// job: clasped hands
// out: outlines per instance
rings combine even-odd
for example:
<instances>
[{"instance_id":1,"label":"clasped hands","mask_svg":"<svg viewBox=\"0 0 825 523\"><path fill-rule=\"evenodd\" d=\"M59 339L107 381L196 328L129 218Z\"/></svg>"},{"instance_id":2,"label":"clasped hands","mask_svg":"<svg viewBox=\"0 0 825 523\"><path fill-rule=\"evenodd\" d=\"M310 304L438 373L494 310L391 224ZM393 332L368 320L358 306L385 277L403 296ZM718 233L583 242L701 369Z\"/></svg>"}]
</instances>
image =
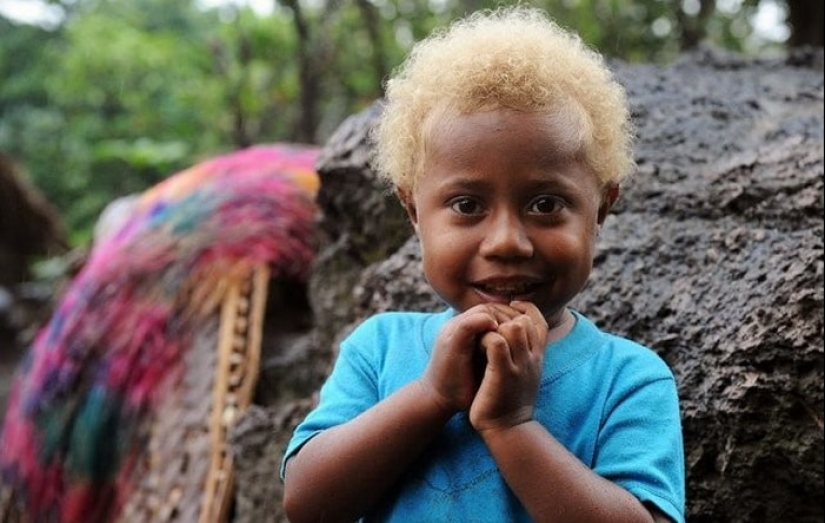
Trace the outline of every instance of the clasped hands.
<instances>
[{"instance_id":1,"label":"clasped hands","mask_svg":"<svg viewBox=\"0 0 825 523\"><path fill-rule=\"evenodd\" d=\"M540 383L549 325L536 306L528 302L514 301L509 304L488 303L475 306L457 315L446 323L437 338L429 364L421 380L422 385L446 413L469 410L470 423L479 432L504 429L532 420L535 400Z\"/></svg>"}]
</instances>

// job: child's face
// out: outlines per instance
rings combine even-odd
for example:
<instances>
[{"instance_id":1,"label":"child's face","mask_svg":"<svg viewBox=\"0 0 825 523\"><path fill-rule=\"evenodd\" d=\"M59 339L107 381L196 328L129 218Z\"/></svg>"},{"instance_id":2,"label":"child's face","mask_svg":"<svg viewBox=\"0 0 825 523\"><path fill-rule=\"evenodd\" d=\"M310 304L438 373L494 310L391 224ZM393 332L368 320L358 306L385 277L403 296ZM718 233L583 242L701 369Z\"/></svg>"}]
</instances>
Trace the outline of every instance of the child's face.
<instances>
[{"instance_id":1,"label":"child's face","mask_svg":"<svg viewBox=\"0 0 825 523\"><path fill-rule=\"evenodd\" d=\"M533 302L549 320L554 319L583 287L590 273L598 227L618 193L617 189L608 191L603 204L602 189L596 177L576 155L578 147L559 123L546 114L499 110L472 114L449 116L437 126L430 141L430 151L414 195L401 195L421 242L425 275L436 292L451 306L461 311L483 302L508 302L515 299Z\"/></svg>"}]
</instances>

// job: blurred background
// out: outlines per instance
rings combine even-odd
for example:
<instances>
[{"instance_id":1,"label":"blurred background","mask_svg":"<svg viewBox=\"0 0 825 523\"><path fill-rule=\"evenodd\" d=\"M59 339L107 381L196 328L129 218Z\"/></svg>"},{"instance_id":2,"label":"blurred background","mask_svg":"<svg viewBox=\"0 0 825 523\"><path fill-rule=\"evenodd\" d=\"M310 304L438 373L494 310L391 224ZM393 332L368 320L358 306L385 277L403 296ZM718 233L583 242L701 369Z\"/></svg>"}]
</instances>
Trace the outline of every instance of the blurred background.
<instances>
[{"instance_id":1,"label":"blurred background","mask_svg":"<svg viewBox=\"0 0 825 523\"><path fill-rule=\"evenodd\" d=\"M14 371L42 324L52 317L59 329L63 317L49 313L85 262L101 212L113 201L142 191L173 174L209 158L257 144L293 142L322 146L347 117L361 112L382 96L382 82L418 39L457 16L506 2L483 0L0 0L0 424ZM741 499L759 500L742 513L758 522L801 499L799 513L821 515L821 420L808 406L821 402L821 345L808 343L821 329L821 297L806 282L821 280L821 243L806 244L822 232L806 226L811 215L821 216L821 185L804 177L821 175L821 156L799 152L813 142L820 146L822 109L823 0L524 0L541 7L612 60L650 64L652 91L675 92L655 70L698 50L692 62L713 61L717 79L749 63L725 58L727 53L765 59L744 82L709 82L698 76L695 92L655 98L669 122L683 128L685 115L715 113L715 134L693 133L703 140L682 150L680 158L700 147L716 159L737 151L704 141L741 132L748 124L776 116L778 124L755 130L754 137L777 130L761 166L734 154L719 173L721 198L740 219L751 221L750 198L771 208L757 219L782 225L766 237L762 227L726 229L728 221L708 231L681 233L660 256L655 234L647 260L656 260L658 273L653 285L662 284L660 259L681 259L683 246L722 245L727 254L696 248L701 263L713 263L714 277L706 278L700 265L675 274L676 305L709 288L728 289L726 277L735 274L741 288L756 280L759 288L730 300L710 292L710 303L724 309L710 323L706 296L686 312L688 342L684 342L658 290L632 310L660 311L640 315L639 326L655 317L657 327L646 332L674 354L688 346L704 355L679 370L686 381L690 453L692 514L740 512ZM298 289L274 286L270 295L290 306L270 306L289 340L288 358L273 350L260 373L270 396L284 408L273 428L265 415L247 418L269 447L244 446L248 467L238 504L265 510L280 499L267 479L276 466L290 425L309 404L291 401L314 390L327 362L327 352L313 352L312 342L295 342L310 325L310 304L294 307ZM327 331L340 328L351 307L338 307L336 300L363 270L345 243L338 258L335 252L318 274L328 275ZM72 358L47 358L55 375L75 377L79 353L86 372L111 345L92 346L84 338L64 352ZM642 294L636 280L614 278L595 298ZM212 388L210 360L193 358L197 385ZM738 332L723 352L716 346L728 330L705 336L703 329L724 323ZM680 207L693 186L687 184L656 209ZM765 75L771 80L745 97L735 89ZM765 170L783 175L799 171L800 180L774 185ZM75 404L86 390L76 386L53 410ZM786 68L773 75L776 64L803 65L816 60L816 71ZM659 141L662 158L675 154L682 143ZM87 286L77 296L91 296L89 310L107 312ZM756 173L755 189L737 192L736 183ZM764 471L776 468L778 482L764 482ZM200 394L198 408L210 408L211 394ZM124 269L123 258L96 267ZM150 273L154 290L169 282ZM789 299L773 300L771 292L788 290ZM687 291L697 270L704 283ZM283 341L268 331L264 336L274 347ZM706 49L720 50L722 58L710 60ZM384 291L380 272L370 280ZM386 237L388 230L384 221L375 234ZM77 312L76 301L64 309ZM819 172L808 164L820 161ZM762 196L779 191L776 199Z\"/></svg>"},{"instance_id":2,"label":"blurred background","mask_svg":"<svg viewBox=\"0 0 825 523\"><path fill-rule=\"evenodd\" d=\"M255 144L282 141L321 144L342 121L380 96L384 77L400 62L411 44L436 26L464 13L500 3L482 0L0 0L0 150L15 163L19 176L41 194L57 216L69 247L88 243L93 225L104 206L115 198L140 191L172 173L209 156ZM823 6L821 0L548 0L535 2L607 56L627 61L667 64L692 49L707 45L756 56L775 55L803 45L822 46ZM34 266L48 272L48 263Z\"/></svg>"}]
</instances>

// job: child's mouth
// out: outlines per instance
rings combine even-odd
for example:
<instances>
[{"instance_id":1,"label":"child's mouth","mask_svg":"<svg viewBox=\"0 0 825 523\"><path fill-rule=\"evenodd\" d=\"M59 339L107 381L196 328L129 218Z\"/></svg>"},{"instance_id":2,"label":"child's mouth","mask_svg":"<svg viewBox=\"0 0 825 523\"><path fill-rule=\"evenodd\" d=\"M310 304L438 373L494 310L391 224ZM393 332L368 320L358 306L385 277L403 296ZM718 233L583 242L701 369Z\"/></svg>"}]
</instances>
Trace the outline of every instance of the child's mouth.
<instances>
[{"instance_id":1,"label":"child's mouth","mask_svg":"<svg viewBox=\"0 0 825 523\"><path fill-rule=\"evenodd\" d=\"M526 299L536 291L540 284L533 282L522 282L520 283L496 284L488 283L476 284L475 288L485 299L495 302L504 302L509 303L509 301Z\"/></svg>"}]
</instances>

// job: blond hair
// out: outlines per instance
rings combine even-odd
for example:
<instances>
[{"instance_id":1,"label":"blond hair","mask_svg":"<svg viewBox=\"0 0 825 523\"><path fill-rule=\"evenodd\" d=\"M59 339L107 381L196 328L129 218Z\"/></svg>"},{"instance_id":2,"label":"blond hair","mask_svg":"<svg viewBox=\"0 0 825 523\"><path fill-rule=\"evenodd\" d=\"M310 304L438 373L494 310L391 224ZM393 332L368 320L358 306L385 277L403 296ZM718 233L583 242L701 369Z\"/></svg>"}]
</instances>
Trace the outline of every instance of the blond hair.
<instances>
[{"instance_id":1,"label":"blond hair","mask_svg":"<svg viewBox=\"0 0 825 523\"><path fill-rule=\"evenodd\" d=\"M603 184L621 184L633 169L632 145L633 135L624 88L615 81L602 56L585 45L579 36L563 29L540 10L522 6L477 12L438 31L416 44L407 59L387 83L385 107L373 135L376 145L375 166L379 174L390 180L397 189L410 192L415 189L425 159L428 134L444 115L456 111L461 114L494 109L511 109L521 111L544 111L555 115L573 117L577 125L579 149L585 161Z\"/></svg>"}]
</instances>

